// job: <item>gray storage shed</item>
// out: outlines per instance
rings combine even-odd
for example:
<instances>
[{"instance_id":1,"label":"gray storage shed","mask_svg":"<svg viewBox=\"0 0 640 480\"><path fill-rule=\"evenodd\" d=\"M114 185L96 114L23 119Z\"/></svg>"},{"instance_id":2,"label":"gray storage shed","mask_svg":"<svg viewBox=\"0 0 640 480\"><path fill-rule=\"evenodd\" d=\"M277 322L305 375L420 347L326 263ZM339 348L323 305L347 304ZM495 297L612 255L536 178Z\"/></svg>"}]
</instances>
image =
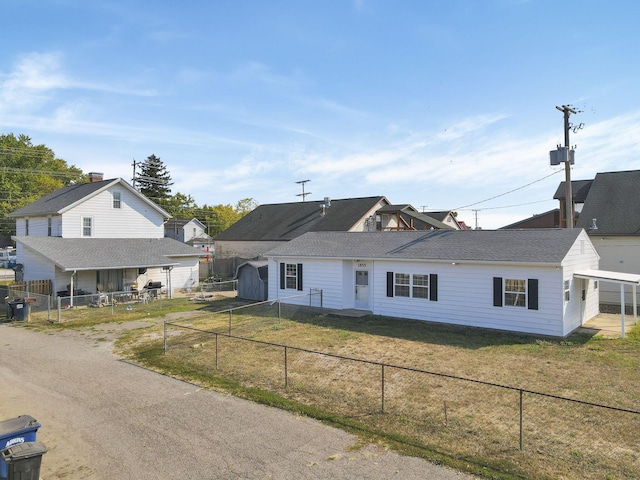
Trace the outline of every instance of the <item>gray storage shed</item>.
<instances>
[{"instance_id":1,"label":"gray storage shed","mask_svg":"<svg viewBox=\"0 0 640 480\"><path fill-rule=\"evenodd\" d=\"M248 261L243 263L237 267L235 278L237 281L237 294L238 298L259 301L264 301L268 299L268 262L265 260L258 260L256 261Z\"/></svg>"}]
</instances>

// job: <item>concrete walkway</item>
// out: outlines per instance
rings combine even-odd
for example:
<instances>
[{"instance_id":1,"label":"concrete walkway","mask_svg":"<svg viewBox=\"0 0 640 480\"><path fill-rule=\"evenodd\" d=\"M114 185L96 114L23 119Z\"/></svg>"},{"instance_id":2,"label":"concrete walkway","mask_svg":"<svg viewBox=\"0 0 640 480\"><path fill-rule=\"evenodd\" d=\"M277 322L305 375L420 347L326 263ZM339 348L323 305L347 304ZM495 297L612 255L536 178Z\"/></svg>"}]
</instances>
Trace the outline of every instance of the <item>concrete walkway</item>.
<instances>
[{"instance_id":1,"label":"concrete walkway","mask_svg":"<svg viewBox=\"0 0 640 480\"><path fill-rule=\"evenodd\" d=\"M601 313L584 324L581 328L582 331L609 338L620 338L622 330L621 318L621 314L613 314ZM634 316L626 314L625 317L625 334L629 333L631 329L635 326L634 321Z\"/></svg>"}]
</instances>

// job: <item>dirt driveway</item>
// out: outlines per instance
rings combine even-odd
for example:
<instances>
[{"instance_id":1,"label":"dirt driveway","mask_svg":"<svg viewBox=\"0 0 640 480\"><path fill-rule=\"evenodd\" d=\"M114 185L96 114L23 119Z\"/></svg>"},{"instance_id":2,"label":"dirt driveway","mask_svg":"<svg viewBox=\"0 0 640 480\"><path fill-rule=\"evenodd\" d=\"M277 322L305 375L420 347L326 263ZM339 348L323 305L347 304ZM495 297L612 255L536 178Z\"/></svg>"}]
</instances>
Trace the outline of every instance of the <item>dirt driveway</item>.
<instances>
[{"instance_id":1,"label":"dirt driveway","mask_svg":"<svg viewBox=\"0 0 640 480\"><path fill-rule=\"evenodd\" d=\"M413 458L402 457L379 446L359 444L356 437L313 420L212 391L149 371L117 358L112 352L112 339L121 328L137 328L145 324L111 325L92 331L49 333L34 332L14 324L0 324L0 420L26 414L34 416L42 425L37 437L50 449L43 459L41 476L44 480L59 479L307 479L467 479L471 477Z\"/></svg>"}]
</instances>

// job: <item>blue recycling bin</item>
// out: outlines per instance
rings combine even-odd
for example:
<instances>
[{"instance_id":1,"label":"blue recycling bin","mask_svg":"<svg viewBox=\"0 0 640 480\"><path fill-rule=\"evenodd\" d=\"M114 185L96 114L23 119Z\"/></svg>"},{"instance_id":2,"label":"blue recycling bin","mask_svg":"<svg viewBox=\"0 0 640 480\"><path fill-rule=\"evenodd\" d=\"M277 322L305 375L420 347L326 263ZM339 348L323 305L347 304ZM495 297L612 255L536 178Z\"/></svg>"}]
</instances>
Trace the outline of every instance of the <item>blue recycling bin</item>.
<instances>
[{"instance_id":1,"label":"blue recycling bin","mask_svg":"<svg viewBox=\"0 0 640 480\"><path fill-rule=\"evenodd\" d=\"M17 417L0 421L0 452L13 446L28 442L32 442L36 441L36 432L42 426L36 419L28 415L22 415ZM4 480L8 478L8 471L7 464L0 455L0 480Z\"/></svg>"}]
</instances>

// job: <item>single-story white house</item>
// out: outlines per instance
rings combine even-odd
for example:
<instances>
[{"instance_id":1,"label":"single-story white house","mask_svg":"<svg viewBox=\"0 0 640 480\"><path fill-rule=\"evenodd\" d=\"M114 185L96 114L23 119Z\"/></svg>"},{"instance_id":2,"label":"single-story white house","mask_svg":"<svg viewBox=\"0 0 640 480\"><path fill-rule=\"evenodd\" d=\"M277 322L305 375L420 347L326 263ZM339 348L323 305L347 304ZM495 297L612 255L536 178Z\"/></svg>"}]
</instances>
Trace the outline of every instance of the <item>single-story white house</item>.
<instances>
[{"instance_id":1,"label":"single-story white house","mask_svg":"<svg viewBox=\"0 0 640 480\"><path fill-rule=\"evenodd\" d=\"M294 294L321 288L324 307L332 309L362 309L380 315L560 337L564 337L599 313L598 267L599 257L587 234L581 229L533 229L529 230L455 230L380 232L311 232L294 239L268 252L269 270L269 298L307 306L310 299Z\"/></svg>"}]
</instances>

